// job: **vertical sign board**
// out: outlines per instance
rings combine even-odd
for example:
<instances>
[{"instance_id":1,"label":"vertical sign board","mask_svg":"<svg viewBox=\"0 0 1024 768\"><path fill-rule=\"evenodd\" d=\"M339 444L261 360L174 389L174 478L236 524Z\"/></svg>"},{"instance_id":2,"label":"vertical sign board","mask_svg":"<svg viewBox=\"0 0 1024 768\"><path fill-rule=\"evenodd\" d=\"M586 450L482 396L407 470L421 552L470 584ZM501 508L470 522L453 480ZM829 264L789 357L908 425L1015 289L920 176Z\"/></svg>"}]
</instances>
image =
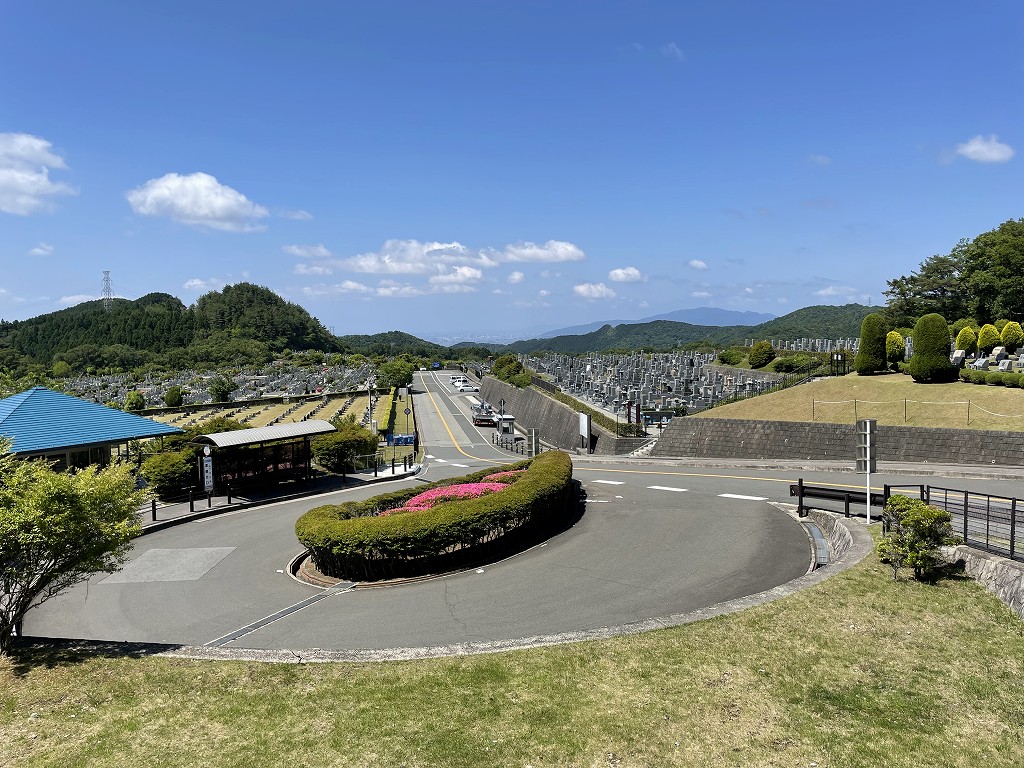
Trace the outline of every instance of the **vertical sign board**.
<instances>
[{"instance_id":1,"label":"vertical sign board","mask_svg":"<svg viewBox=\"0 0 1024 768\"><path fill-rule=\"evenodd\" d=\"M589 454L591 427L591 416L589 413L579 412L579 432L581 440L581 447L587 449Z\"/></svg>"},{"instance_id":2,"label":"vertical sign board","mask_svg":"<svg viewBox=\"0 0 1024 768\"><path fill-rule=\"evenodd\" d=\"M208 446L203 448L203 455L201 461L201 468L204 491L208 493L212 491L214 487L213 462L212 461L211 450Z\"/></svg>"},{"instance_id":3,"label":"vertical sign board","mask_svg":"<svg viewBox=\"0 0 1024 768\"><path fill-rule=\"evenodd\" d=\"M857 473L866 475L866 506L867 524L871 523L871 498L870 477L871 473L876 471L877 454L876 441L876 419L861 419L856 422L857 440L856 469Z\"/></svg>"}]
</instances>

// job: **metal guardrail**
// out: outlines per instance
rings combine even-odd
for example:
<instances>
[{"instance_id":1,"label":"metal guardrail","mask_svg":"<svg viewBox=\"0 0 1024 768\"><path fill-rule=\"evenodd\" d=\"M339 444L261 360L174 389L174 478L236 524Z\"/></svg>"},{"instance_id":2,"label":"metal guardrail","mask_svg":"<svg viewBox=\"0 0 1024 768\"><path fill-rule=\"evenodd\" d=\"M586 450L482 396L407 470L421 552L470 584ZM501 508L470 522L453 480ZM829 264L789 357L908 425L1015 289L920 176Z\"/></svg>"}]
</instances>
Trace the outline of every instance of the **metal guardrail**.
<instances>
[{"instance_id":1,"label":"metal guardrail","mask_svg":"<svg viewBox=\"0 0 1024 768\"><path fill-rule=\"evenodd\" d=\"M923 498L926 503L945 510L951 515L953 528L966 544L1016 560L1024 560L1024 500L995 495L925 485Z\"/></svg>"}]
</instances>

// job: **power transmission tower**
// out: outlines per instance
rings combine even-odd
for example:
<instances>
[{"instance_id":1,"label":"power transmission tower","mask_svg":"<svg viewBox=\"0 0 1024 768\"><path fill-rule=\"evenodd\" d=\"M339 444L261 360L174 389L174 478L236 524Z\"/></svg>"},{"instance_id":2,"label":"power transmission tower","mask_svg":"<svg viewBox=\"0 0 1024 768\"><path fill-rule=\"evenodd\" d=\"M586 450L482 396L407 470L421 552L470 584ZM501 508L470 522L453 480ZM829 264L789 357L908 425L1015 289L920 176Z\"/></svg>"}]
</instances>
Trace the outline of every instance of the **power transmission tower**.
<instances>
[{"instance_id":1,"label":"power transmission tower","mask_svg":"<svg viewBox=\"0 0 1024 768\"><path fill-rule=\"evenodd\" d=\"M103 274L102 297L104 309L109 312L112 308L113 292L110 276L110 271L104 270Z\"/></svg>"}]
</instances>

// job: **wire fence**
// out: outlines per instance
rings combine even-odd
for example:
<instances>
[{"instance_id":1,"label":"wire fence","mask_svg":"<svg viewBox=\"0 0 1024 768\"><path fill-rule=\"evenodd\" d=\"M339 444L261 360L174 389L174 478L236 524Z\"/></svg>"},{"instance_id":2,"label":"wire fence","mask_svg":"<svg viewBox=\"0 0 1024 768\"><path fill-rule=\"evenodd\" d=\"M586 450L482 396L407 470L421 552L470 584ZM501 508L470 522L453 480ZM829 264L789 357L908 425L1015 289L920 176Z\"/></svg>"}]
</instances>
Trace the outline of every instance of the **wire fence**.
<instances>
[{"instance_id":1,"label":"wire fence","mask_svg":"<svg viewBox=\"0 0 1024 768\"><path fill-rule=\"evenodd\" d=\"M890 401L844 400L837 401L811 400L811 421L820 421L832 423L855 423L858 419L872 418L884 423L898 423L911 424L925 422L933 423L937 420L974 427L988 426L1009 427L1013 429L1024 427L1024 414L1008 414L990 410L970 400L958 401L922 401L904 398Z\"/></svg>"}]
</instances>

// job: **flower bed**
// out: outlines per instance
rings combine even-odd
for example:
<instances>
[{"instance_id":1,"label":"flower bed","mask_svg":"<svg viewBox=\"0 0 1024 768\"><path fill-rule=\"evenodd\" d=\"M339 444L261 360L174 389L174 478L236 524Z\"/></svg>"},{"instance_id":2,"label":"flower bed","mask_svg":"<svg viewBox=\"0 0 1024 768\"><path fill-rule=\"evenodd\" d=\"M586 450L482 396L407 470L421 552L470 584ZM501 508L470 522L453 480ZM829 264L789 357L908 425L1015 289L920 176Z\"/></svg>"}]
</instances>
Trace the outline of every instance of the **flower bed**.
<instances>
[{"instance_id":1,"label":"flower bed","mask_svg":"<svg viewBox=\"0 0 1024 768\"><path fill-rule=\"evenodd\" d=\"M296 524L296 536L308 548L316 568L330 577L354 580L375 580L433 573L458 568L527 546L556 529L576 512L571 459L563 452L545 452L531 461L511 466L506 471L523 470L514 484L486 482L482 479L495 473L489 469L426 488L409 489L360 502L319 507L304 514ZM416 498L427 507L411 508L410 503Z\"/></svg>"}]
</instances>

